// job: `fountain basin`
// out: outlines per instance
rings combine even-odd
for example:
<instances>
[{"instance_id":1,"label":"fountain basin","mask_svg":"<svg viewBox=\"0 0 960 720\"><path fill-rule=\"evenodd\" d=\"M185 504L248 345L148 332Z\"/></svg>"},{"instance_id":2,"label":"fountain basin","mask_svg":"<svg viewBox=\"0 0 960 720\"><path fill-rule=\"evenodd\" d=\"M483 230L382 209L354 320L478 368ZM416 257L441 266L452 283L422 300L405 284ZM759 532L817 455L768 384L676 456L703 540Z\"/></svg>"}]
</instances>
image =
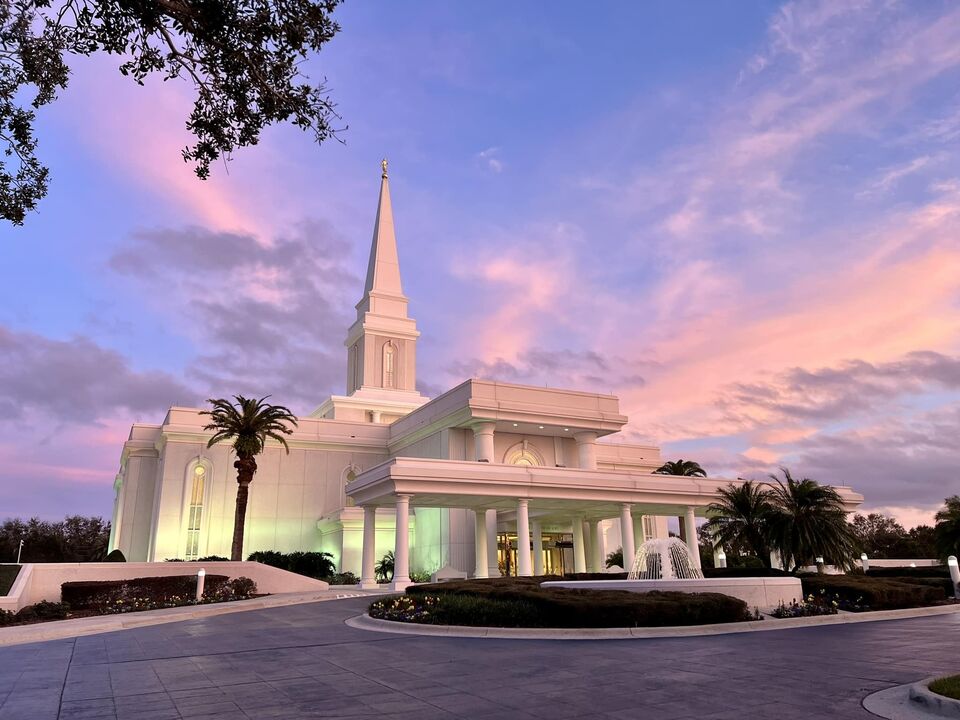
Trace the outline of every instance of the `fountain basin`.
<instances>
[{"instance_id":1,"label":"fountain basin","mask_svg":"<svg viewBox=\"0 0 960 720\"><path fill-rule=\"evenodd\" d=\"M755 578L714 578L610 580L567 581L563 580L542 582L541 586L545 588L555 587L559 588L601 590L620 590L633 592L668 591L691 593L719 593L738 598L747 603L749 609L757 608L765 612L773 610L781 603L788 604L793 600L802 601L804 596L801 581L793 577L757 577Z\"/></svg>"}]
</instances>

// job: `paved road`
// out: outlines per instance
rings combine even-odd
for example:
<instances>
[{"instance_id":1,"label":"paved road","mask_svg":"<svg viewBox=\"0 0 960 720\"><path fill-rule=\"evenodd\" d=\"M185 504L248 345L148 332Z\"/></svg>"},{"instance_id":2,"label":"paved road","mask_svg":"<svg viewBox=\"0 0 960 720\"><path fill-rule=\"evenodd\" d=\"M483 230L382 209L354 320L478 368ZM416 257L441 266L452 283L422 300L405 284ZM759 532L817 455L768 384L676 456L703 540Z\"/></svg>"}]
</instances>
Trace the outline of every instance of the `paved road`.
<instances>
[{"instance_id":1,"label":"paved road","mask_svg":"<svg viewBox=\"0 0 960 720\"><path fill-rule=\"evenodd\" d=\"M668 719L799 718L873 718L859 704L865 694L945 670L960 671L960 615L703 638L607 641L537 641L438 638L381 634L346 627L342 620L358 613L369 600L355 599L253 611L67 640L0 648L0 720L97 720L166 720L202 718L395 718L426 720L437 718L495 718L502 720L541 718Z\"/></svg>"}]
</instances>

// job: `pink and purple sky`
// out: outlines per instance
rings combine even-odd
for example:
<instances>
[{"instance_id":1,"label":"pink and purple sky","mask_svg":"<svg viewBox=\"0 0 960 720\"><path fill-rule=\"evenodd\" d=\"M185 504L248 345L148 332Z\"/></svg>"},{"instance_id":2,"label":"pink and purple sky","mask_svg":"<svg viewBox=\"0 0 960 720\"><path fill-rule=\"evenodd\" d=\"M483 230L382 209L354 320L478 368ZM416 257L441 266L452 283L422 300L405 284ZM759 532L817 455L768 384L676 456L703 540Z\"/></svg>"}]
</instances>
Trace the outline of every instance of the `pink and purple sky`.
<instances>
[{"instance_id":1,"label":"pink and purple sky","mask_svg":"<svg viewBox=\"0 0 960 720\"><path fill-rule=\"evenodd\" d=\"M314 78L326 76L345 122L344 144L314 145L295 128L276 128L202 184L180 158L190 97L186 85L152 82L142 89L118 74L116 57L77 61L69 90L40 116L41 155L53 173L50 195L23 228L0 227L0 516L110 514L119 454L131 421L160 422L168 406L236 392L266 394L303 414L345 387L343 338L360 292L374 214L381 156L388 156L405 288L422 334L418 359L422 391L432 396L469 376L616 393L630 421L627 440L659 442L666 456L697 459L714 475L761 477L781 463L822 482L852 485L867 496L866 508L891 513L907 525L928 521L945 496L960 491L960 10L956 3L829 2L604 3L585 12L581 3L525 4L497 14L488 7L432 2L397 5L350 2L337 12L344 30L307 68Z\"/></svg>"}]
</instances>

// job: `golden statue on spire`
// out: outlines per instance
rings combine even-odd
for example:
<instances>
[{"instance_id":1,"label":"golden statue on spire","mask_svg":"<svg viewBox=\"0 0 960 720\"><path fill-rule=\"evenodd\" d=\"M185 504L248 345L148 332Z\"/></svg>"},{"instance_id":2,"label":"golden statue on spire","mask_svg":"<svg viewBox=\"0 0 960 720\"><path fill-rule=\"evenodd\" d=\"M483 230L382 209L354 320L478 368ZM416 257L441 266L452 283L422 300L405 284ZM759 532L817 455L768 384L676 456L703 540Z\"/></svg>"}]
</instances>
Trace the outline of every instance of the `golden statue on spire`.
<instances>
[{"instance_id":1,"label":"golden statue on spire","mask_svg":"<svg viewBox=\"0 0 960 720\"><path fill-rule=\"evenodd\" d=\"M388 174L387 170L388 166L388 162L386 158L381 160L382 174L382 178L387 180Z\"/></svg>"}]
</instances>

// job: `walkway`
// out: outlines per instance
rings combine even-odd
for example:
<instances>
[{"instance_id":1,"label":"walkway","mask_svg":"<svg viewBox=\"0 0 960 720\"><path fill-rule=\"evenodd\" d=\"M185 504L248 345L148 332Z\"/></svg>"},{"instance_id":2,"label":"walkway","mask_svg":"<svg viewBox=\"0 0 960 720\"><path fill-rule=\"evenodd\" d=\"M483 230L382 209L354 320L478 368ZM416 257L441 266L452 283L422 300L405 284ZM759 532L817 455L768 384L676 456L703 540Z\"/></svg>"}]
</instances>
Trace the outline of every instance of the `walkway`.
<instances>
[{"instance_id":1,"label":"walkway","mask_svg":"<svg viewBox=\"0 0 960 720\"><path fill-rule=\"evenodd\" d=\"M497 718L501 720L563 718L731 720L735 718L872 718L860 706L861 697L876 690L959 667L955 639L960 636L960 614L912 620L699 638L610 641L533 641L442 638L380 634L346 627L343 620L360 612L369 600L359 598L259 610L65 640L0 648L0 720L84 719L165 720L204 718L389 718L427 720L434 718Z\"/></svg>"}]
</instances>

